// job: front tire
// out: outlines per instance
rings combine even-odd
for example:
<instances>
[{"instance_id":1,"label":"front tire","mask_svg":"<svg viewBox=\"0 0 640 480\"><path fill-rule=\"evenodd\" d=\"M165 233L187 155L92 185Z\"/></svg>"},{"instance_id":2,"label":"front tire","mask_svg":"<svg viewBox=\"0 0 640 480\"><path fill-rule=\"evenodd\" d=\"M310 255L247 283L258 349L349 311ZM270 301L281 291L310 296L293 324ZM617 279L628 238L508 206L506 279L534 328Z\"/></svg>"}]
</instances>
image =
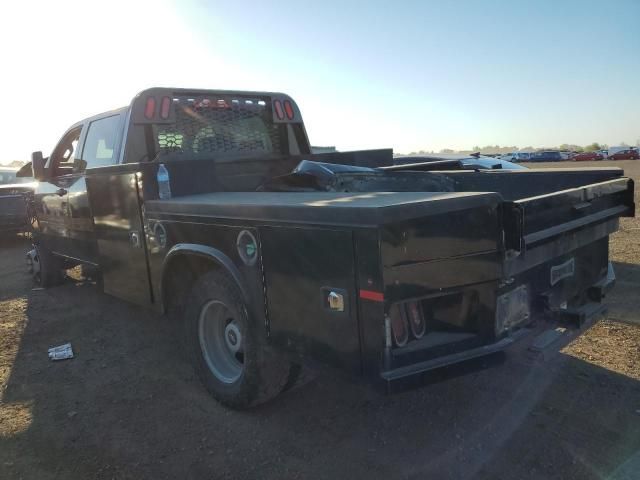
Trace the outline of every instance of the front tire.
<instances>
[{"instance_id":1,"label":"front tire","mask_svg":"<svg viewBox=\"0 0 640 480\"><path fill-rule=\"evenodd\" d=\"M238 285L228 274L215 269L199 277L194 284L185 309L186 345L197 373L203 383L212 396L225 405L239 409L247 408L270 400L282 391L290 378L291 364L283 355L275 351L268 345L264 326L252 318Z\"/></svg>"}]
</instances>

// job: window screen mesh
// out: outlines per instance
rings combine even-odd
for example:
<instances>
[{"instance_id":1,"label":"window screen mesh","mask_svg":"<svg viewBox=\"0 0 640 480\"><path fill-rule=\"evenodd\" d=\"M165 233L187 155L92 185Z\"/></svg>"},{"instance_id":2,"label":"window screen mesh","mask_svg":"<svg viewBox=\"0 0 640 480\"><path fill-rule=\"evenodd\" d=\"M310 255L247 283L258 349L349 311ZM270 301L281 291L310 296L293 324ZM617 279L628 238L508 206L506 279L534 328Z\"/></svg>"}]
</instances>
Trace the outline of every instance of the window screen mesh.
<instances>
[{"instance_id":1,"label":"window screen mesh","mask_svg":"<svg viewBox=\"0 0 640 480\"><path fill-rule=\"evenodd\" d=\"M169 153L173 156L208 156L218 154L282 154L282 144L278 126L273 124L268 100L224 97L178 97L173 99L176 112L176 121L172 124L156 126L156 146L159 153Z\"/></svg>"}]
</instances>

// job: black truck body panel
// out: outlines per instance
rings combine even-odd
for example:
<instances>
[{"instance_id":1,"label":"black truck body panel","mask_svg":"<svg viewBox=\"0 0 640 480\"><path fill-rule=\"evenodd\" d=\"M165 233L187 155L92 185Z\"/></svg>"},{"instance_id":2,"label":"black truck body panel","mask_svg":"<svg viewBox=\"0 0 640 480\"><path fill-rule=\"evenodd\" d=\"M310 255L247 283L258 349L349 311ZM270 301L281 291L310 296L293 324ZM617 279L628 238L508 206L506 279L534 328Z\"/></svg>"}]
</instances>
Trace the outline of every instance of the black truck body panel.
<instances>
[{"instance_id":1,"label":"black truck body panel","mask_svg":"<svg viewBox=\"0 0 640 480\"><path fill-rule=\"evenodd\" d=\"M460 194L419 192L377 192L364 194L336 192L299 192L294 193L268 192L218 192L182 197L169 200L151 200L147 202L147 213L180 215L184 217L203 217L231 219L242 219L263 222L285 222L313 224L355 226L376 226L396 221L409 220L421 215L437 215L459 210L465 210L472 206L493 203L495 208L499 200L493 194L475 193Z\"/></svg>"},{"instance_id":2,"label":"black truck body panel","mask_svg":"<svg viewBox=\"0 0 640 480\"><path fill-rule=\"evenodd\" d=\"M301 228L282 226L264 226L259 229L267 296L269 334L274 344L302 355L309 355L358 374L361 370L358 318L355 301L357 294L355 279L353 233L348 229L337 230L319 227ZM322 301L330 290L340 292L346 299L344 311L338 312L330 310ZM325 245L332 245L330 250Z\"/></svg>"},{"instance_id":3,"label":"black truck body panel","mask_svg":"<svg viewBox=\"0 0 640 480\"><path fill-rule=\"evenodd\" d=\"M297 105L289 122L270 108L274 99L291 101L283 94L154 89L142 92L128 109L116 111L123 119L115 144L120 146L115 164L90 168L80 174L68 172L40 185L36 195L37 241L69 260L100 265L106 292L164 312L169 297L180 290L176 268L209 265L224 269L239 284L254 323L273 345L296 356L327 363L370 378L388 381L501 349L539 313L562 313L602 299L597 294L608 277L608 236L618 228L618 217L634 215L633 184L620 169L493 171L448 170L450 163L394 166L390 150L312 155ZM226 132L220 139L192 119L205 112L221 124L259 121L259 131L236 138ZM414 333L404 345L395 340L393 324L410 321L417 314L425 324L425 334ZM175 107L161 120L147 118L145 99L169 95ZM161 162L169 173L171 198L160 199L157 176ZM243 256L240 239L247 234L256 239L257 257L250 262ZM202 96L214 99L219 111L204 110ZM335 309L327 300L333 293L342 297L342 308ZM294 170L304 160L314 163L316 170ZM82 123L81 142L94 118ZM87 159L82 146L78 158ZM349 169L345 165L374 168Z\"/></svg>"}]
</instances>

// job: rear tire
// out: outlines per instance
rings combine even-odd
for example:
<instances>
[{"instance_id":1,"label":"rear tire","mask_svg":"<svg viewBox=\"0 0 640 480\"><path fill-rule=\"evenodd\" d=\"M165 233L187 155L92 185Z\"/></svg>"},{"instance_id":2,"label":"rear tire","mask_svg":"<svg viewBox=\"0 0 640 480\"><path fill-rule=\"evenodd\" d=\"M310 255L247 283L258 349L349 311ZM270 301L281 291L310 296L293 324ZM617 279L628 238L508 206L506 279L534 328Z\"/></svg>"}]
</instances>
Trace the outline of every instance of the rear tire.
<instances>
[{"instance_id":1,"label":"rear tire","mask_svg":"<svg viewBox=\"0 0 640 480\"><path fill-rule=\"evenodd\" d=\"M251 316L239 287L231 277L222 271L216 270L205 273L196 280L189 295L185 310L185 343L197 373L206 388L219 402L236 409L243 409L268 401L280 393L288 383L292 367L288 359L268 345L264 325L258 323Z\"/></svg>"},{"instance_id":2,"label":"rear tire","mask_svg":"<svg viewBox=\"0 0 640 480\"><path fill-rule=\"evenodd\" d=\"M54 255L45 248L39 245L35 247L36 251L36 256L34 260L33 273L36 283L42 287L47 288L59 285L64 282L63 261Z\"/></svg>"}]
</instances>

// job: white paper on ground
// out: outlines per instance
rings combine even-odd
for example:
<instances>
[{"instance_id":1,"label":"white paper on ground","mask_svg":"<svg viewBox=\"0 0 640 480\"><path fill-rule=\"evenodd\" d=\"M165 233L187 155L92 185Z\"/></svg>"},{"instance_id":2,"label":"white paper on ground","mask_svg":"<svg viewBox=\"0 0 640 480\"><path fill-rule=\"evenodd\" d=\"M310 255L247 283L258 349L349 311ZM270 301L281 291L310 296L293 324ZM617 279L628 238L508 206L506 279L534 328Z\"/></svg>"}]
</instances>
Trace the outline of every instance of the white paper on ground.
<instances>
[{"instance_id":1,"label":"white paper on ground","mask_svg":"<svg viewBox=\"0 0 640 480\"><path fill-rule=\"evenodd\" d=\"M50 348L49 347L48 354L49 358L54 361L59 360L70 359L74 357L72 347L70 343L66 343L66 344Z\"/></svg>"}]
</instances>

